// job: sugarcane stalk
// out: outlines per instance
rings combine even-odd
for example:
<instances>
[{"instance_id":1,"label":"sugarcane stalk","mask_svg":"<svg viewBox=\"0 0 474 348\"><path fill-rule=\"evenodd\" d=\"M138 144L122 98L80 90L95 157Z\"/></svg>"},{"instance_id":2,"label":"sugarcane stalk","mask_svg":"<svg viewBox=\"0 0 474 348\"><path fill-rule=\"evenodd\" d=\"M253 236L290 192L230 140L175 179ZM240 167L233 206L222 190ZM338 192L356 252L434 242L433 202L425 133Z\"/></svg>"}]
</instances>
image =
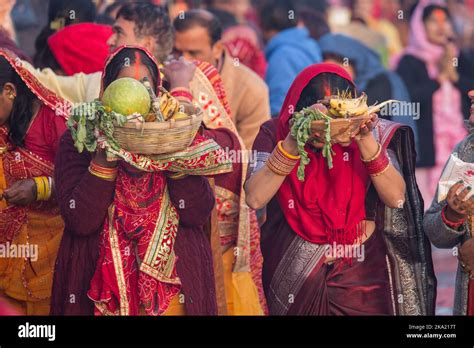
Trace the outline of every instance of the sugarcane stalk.
<instances>
[{"instance_id":1,"label":"sugarcane stalk","mask_svg":"<svg viewBox=\"0 0 474 348\"><path fill-rule=\"evenodd\" d=\"M160 109L160 102L159 98L154 91L148 78L144 76L143 83L143 84L146 88L150 96L152 102L151 105L154 114L155 114L156 118L156 122L165 122L165 118L162 113Z\"/></svg>"}]
</instances>

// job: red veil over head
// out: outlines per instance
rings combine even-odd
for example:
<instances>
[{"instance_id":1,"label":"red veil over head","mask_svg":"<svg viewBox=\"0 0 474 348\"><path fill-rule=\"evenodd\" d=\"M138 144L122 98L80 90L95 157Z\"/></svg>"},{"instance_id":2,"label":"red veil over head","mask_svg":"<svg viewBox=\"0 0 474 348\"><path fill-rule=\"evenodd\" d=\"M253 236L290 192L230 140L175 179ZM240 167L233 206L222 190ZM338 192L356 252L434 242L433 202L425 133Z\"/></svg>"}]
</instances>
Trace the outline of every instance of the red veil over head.
<instances>
[{"instance_id":1,"label":"red veil over head","mask_svg":"<svg viewBox=\"0 0 474 348\"><path fill-rule=\"evenodd\" d=\"M143 52L147 57L151 60L158 70L156 91L155 92L159 95L160 87L162 86L162 82L159 63L156 58L152 54L152 53L145 48L140 46L132 45L123 45L118 47L114 50L110 54L106 60L105 64L102 71L101 81L100 98L101 98L104 91L104 80L107 72L107 68L112 61L122 50L127 49L132 49ZM140 65L139 59L136 59L136 67Z\"/></svg>"},{"instance_id":2,"label":"red veil over head","mask_svg":"<svg viewBox=\"0 0 474 348\"><path fill-rule=\"evenodd\" d=\"M297 177L297 168L287 177L278 192L278 198L281 208L290 227L299 235L306 240L318 244L332 243L351 244L363 235L362 222L365 217L365 196L368 174L360 158L360 153L357 144L353 143L347 147L333 145L333 168L329 169L324 158L321 153L315 153L309 145L306 146L310 161L305 170L305 182L300 182ZM290 88L281 110L277 134L278 140L284 140L290 131L289 122L295 108L305 87L309 84L312 79L323 73L330 73L338 75L354 85L352 79L344 69L334 64L315 64L302 71L297 77Z\"/></svg>"}]
</instances>

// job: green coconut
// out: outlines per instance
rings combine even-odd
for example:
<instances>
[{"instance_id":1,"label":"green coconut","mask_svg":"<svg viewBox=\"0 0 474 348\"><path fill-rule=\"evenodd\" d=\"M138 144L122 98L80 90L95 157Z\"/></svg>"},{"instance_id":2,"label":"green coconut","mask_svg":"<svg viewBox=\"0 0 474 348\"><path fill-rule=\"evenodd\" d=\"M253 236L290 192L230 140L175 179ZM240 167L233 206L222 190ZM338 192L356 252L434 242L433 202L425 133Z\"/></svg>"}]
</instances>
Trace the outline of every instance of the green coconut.
<instances>
[{"instance_id":1,"label":"green coconut","mask_svg":"<svg viewBox=\"0 0 474 348\"><path fill-rule=\"evenodd\" d=\"M127 116L136 113L143 115L147 115L149 113L151 105L151 99L145 86L140 82L132 78L123 77L114 81L106 88L103 94L102 101L103 105L110 108L117 113Z\"/></svg>"}]
</instances>

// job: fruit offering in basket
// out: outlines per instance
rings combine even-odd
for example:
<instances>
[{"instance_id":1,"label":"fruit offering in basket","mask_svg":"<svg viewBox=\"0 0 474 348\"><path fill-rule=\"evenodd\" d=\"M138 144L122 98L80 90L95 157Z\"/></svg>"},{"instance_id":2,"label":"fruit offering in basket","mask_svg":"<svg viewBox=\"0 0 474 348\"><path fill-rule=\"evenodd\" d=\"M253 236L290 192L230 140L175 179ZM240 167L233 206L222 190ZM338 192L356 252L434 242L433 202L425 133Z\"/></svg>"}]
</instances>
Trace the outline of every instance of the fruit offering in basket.
<instances>
[{"instance_id":1,"label":"fruit offering in basket","mask_svg":"<svg viewBox=\"0 0 474 348\"><path fill-rule=\"evenodd\" d=\"M73 109L68 124L77 149L81 152L85 149L91 152L95 151L97 146L118 152L124 150L134 154L153 155L174 152L183 150L191 144L200 126L202 119L202 111L190 103L182 104L164 89L160 89L159 97L154 93L150 83L146 78L143 82L130 78L121 78L114 81L105 89L101 100L83 104Z\"/></svg>"},{"instance_id":2,"label":"fruit offering in basket","mask_svg":"<svg viewBox=\"0 0 474 348\"><path fill-rule=\"evenodd\" d=\"M312 107L306 108L294 114L290 122L292 136L296 139L298 146L298 150L301 156L300 164L298 170L298 177L302 182L304 179L304 168L309 162L309 158L305 149L307 142L318 134L324 139L324 146L322 150L322 155L326 158L329 168L332 168L332 144L349 145L352 141L353 137L359 133L361 126L371 118L371 115L379 111L383 107L388 104L397 101L391 100L369 107L367 103L367 97L364 93L360 96L356 98L352 98L351 93L343 92L337 95L327 97L317 103L326 106L327 112L324 113L319 109Z\"/></svg>"},{"instance_id":3,"label":"fruit offering in basket","mask_svg":"<svg viewBox=\"0 0 474 348\"><path fill-rule=\"evenodd\" d=\"M102 104L107 108L114 112L125 116L136 115L146 115L149 113L151 102L149 94L145 86L139 81L132 78L121 78L112 82L105 90L102 97Z\"/></svg>"}]
</instances>

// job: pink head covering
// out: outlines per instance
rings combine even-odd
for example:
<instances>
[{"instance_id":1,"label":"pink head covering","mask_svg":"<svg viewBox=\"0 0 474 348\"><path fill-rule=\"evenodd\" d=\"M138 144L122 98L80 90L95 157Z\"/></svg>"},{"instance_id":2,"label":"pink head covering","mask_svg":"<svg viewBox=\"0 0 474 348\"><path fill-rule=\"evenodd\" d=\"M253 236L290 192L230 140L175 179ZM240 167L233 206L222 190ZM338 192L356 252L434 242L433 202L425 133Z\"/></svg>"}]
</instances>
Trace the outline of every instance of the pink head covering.
<instances>
[{"instance_id":1,"label":"pink head covering","mask_svg":"<svg viewBox=\"0 0 474 348\"><path fill-rule=\"evenodd\" d=\"M412 55L425 62L427 67L428 73L431 79L435 79L439 73L438 64L441 59L442 59L445 49L428 41L425 25L423 21L423 12L425 8L431 5L437 5L445 7L444 1L438 0L421 0L417 6L412 16L410 23L410 30L408 46L407 47L402 55L408 54Z\"/></svg>"}]
</instances>

